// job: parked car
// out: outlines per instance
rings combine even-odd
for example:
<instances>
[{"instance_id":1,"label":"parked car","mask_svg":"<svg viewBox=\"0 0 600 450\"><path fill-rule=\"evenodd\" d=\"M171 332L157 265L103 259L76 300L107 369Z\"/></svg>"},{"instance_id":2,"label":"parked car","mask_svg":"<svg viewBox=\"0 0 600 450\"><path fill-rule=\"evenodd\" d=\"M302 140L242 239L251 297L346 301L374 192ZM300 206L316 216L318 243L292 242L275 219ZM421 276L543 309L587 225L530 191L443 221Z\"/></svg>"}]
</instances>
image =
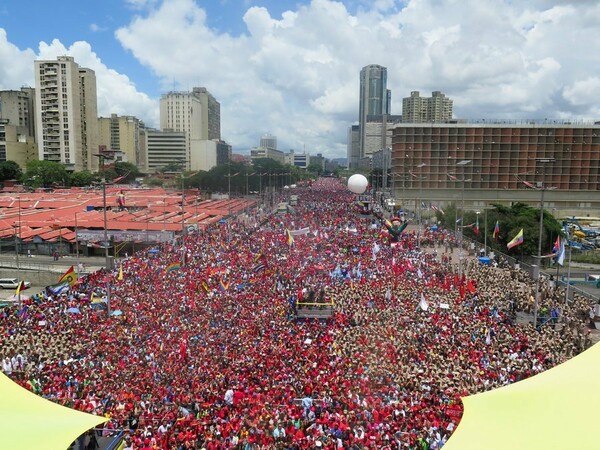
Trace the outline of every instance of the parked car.
<instances>
[{"instance_id":1,"label":"parked car","mask_svg":"<svg viewBox=\"0 0 600 450\"><path fill-rule=\"evenodd\" d=\"M15 278L1 278L0 281L0 288L3 289L15 289L18 287L19 283L19 279ZM29 288L31 286L31 282L27 281L24 281L24 286L25 288Z\"/></svg>"}]
</instances>

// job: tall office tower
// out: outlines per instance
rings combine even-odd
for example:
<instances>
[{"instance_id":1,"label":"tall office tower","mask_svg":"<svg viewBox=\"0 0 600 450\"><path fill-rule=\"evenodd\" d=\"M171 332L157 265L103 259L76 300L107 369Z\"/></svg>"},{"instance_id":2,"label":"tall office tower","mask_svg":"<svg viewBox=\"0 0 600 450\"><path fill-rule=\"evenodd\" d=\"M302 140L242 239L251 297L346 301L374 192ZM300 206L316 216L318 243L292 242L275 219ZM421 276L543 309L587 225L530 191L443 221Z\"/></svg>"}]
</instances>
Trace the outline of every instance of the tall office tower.
<instances>
[{"instance_id":1,"label":"tall office tower","mask_svg":"<svg viewBox=\"0 0 600 450\"><path fill-rule=\"evenodd\" d=\"M348 129L347 146L347 159L348 169L354 169L358 168L360 157L360 142L359 125L353 125Z\"/></svg>"},{"instance_id":2,"label":"tall office tower","mask_svg":"<svg viewBox=\"0 0 600 450\"><path fill-rule=\"evenodd\" d=\"M432 92L432 97L421 97L419 91L412 91L409 97L403 98L402 109L402 122L407 123L422 123L443 122L452 119L453 111L453 101L447 97L440 91L436 91Z\"/></svg>"},{"instance_id":3,"label":"tall office tower","mask_svg":"<svg viewBox=\"0 0 600 450\"><path fill-rule=\"evenodd\" d=\"M267 133L262 136L261 135L260 143L260 147L265 148L273 149L277 150L277 137L268 133Z\"/></svg>"},{"instance_id":4,"label":"tall office tower","mask_svg":"<svg viewBox=\"0 0 600 450\"><path fill-rule=\"evenodd\" d=\"M70 56L61 56L54 60L36 60L34 63L37 92L35 106L36 126L35 124L39 159L57 162L65 165L68 170L78 171L85 170L97 170L98 160L94 155L98 150L97 121L97 101L95 73L91 69L81 68Z\"/></svg>"},{"instance_id":5,"label":"tall office tower","mask_svg":"<svg viewBox=\"0 0 600 450\"><path fill-rule=\"evenodd\" d=\"M192 91L178 92L172 91L161 96L160 103L160 130L185 131L187 152L186 157L186 169L196 169L191 161L203 159L200 154L205 146L201 141L214 140L220 140L220 103L203 87L194 87Z\"/></svg>"},{"instance_id":6,"label":"tall office tower","mask_svg":"<svg viewBox=\"0 0 600 450\"><path fill-rule=\"evenodd\" d=\"M105 147L108 151L114 154L115 158L134 164L139 170L144 171L144 163L143 146L141 145L140 130L145 125L138 118L131 116L119 116L113 113L110 118L106 118L102 117L98 119L99 133L99 142L101 147Z\"/></svg>"},{"instance_id":7,"label":"tall office tower","mask_svg":"<svg viewBox=\"0 0 600 450\"><path fill-rule=\"evenodd\" d=\"M25 127L28 131L28 136L35 137L35 114L34 116L35 89L28 87L24 87L19 90L10 90L0 91L0 119L7 119L9 124L20 127Z\"/></svg>"},{"instance_id":8,"label":"tall office tower","mask_svg":"<svg viewBox=\"0 0 600 450\"><path fill-rule=\"evenodd\" d=\"M390 114L391 92L387 88L387 68L377 65L369 65L362 68L360 75L359 123L360 143L359 141L360 156L365 157L368 153L366 146L366 125L368 116L385 116Z\"/></svg>"}]
</instances>

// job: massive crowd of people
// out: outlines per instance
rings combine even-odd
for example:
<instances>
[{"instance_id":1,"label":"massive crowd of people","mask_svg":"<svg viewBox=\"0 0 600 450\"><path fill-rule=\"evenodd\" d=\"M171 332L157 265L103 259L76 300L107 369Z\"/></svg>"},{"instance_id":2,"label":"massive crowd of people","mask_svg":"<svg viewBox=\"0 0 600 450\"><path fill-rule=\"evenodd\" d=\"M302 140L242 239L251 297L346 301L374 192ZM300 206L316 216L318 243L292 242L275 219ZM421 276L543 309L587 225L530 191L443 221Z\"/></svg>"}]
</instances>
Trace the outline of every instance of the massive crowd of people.
<instances>
[{"instance_id":1,"label":"massive crowd of people","mask_svg":"<svg viewBox=\"0 0 600 450\"><path fill-rule=\"evenodd\" d=\"M590 345L585 319L590 306L582 297L564 305L564 295L544 281L541 307L554 312L549 322L539 329L515 323L515 312L532 310L534 284L522 270L481 265L474 259L459 271L446 249L455 244L452 233L425 229L419 249L415 231L405 230L397 246L390 247L380 219L354 211L353 196L338 179L320 179L308 187L298 187L299 204L284 215L274 214L255 226L249 221L227 221L150 252L142 251L122 261L122 270L89 274L64 294L47 293L16 307L0 309L0 357L3 371L21 385L50 400L83 411L107 416L104 433L123 428L126 432L125 449L432 449L441 449L459 423L462 413L461 397L521 380L569 359ZM334 304L331 320L295 320L298 310L308 300ZM110 317L98 304L108 276L111 286Z\"/></svg>"}]
</instances>

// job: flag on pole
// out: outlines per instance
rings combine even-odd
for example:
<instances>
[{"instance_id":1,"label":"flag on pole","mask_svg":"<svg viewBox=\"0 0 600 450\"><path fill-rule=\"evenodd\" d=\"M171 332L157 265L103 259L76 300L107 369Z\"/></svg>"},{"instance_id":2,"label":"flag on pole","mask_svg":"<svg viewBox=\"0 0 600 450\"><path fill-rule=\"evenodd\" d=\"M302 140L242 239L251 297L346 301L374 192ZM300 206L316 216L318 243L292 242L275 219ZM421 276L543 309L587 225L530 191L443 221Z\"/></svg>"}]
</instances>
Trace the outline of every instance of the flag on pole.
<instances>
[{"instance_id":1,"label":"flag on pole","mask_svg":"<svg viewBox=\"0 0 600 450\"><path fill-rule=\"evenodd\" d=\"M500 230L499 222L497 219L494 229L493 234L493 238L497 240L499 238L499 234Z\"/></svg>"},{"instance_id":2,"label":"flag on pole","mask_svg":"<svg viewBox=\"0 0 600 450\"><path fill-rule=\"evenodd\" d=\"M123 269L122 262L120 262L120 266L119 271L117 278L118 281L122 281L123 279Z\"/></svg>"},{"instance_id":3,"label":"flag on pole","mask_svg":"<svg viewBox=\"0 0 600 450\"><path fill-rule=\"evenodd\" d=\"M291 233L289 229L286 229L287 238L287 242L288 246L292 246L294 242L294 238Z\"/></svg>"},{"instance_id":4,"label":"flag on pole","mask_svg":"<svg viewBox=\"0 0 600 450\"><path fill-rule=\"evenodd\" d=\"M17 296L19 296L20 292L24 290L25 289L25 285L23 280L20 280L16 289L15 294Z\"/></svg>"},{"instance_id":5,"label":"flag on pole","mask_svg":"<svg viewBox=\"0 0 600 450\"><path fill-rule=\"evenodd\" d=\"M476 218L476 222L473 229L475 235L478 235L479 231L479 215L477 215Z\"/></svg>"},{"instance_id":6,"label":"flag on pole","mask_svg":"<svg viewBox=\"0 0 600 450\"><path fill-rule=\"evenodd\" d=\"M557 249L555 258L557 263L562 266L564 265L565 253L565 248L564 239L561 239L560 236L557 239L558 247ZM555 246L557 245L555 242Z\"/></svg>"},{"instance_id":7,"label":"flag on pole","mask_svg":"<svg viewBox=\"0 0 600 450\"><path fill-rule=\"evenodd\" d=\"M74 266L71 266L58 280L57 284L67 281L71 287L72 286L75 285L77 281L77 275L74 270Z\"/></svg>"},{"instance_id":8,"label":"flag on pole","mask_svg":"<svg viewBox=\"0 0 600 450\"><path fill-rule=\"evenodd\" d=\"M511 241L507 243L507 247L509 250L523 243L524 242L523 229L521 229L517 234Z\"/></svg>"}]
</instances>

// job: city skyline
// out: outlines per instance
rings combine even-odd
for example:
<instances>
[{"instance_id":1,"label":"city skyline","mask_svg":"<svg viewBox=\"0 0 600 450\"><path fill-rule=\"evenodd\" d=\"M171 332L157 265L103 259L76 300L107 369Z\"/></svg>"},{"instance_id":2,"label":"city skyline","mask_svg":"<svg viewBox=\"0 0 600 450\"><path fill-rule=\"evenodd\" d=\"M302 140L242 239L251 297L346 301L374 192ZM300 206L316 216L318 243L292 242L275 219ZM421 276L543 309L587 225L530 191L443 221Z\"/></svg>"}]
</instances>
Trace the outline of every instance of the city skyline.
<instances>
[{"instance_id":1,"label":"city skyline","mask_svg":"<svg viewBox=\"0 0 600 450\"><path fill-rule=\"evenodd\" d=\"M102 2L87 10L72 0L53 5L26 0L19 2L9 0L0 7L0 55L5 64L0 64L0 90L19 89L26 85L34 87L34 60L69 55L81 66L95 70L98 89L98 115L109 118L111 113L136 116L152 128L159 125L159 96L170 91L206 87L222 106L222 138L233 146L234 152L247 153L266 132L277 136L281 150L301 149L330 158L346 157L347 129L359 121L359 70L372 63L388 68L388 87L393 93L390 114L401 114L401 99L416 90L423 92L441 91L454 100L454 117L470 119L600 119L600 104L593 94L600 85L600 63L589 57L600 45L595 29L600 10L597 3L534 0L523 6L505 0L479 2L391 1L370 2L353 0L273 1L228 0L219 2L186 0L131 0Z\"/></svg>"}]
</instances>

